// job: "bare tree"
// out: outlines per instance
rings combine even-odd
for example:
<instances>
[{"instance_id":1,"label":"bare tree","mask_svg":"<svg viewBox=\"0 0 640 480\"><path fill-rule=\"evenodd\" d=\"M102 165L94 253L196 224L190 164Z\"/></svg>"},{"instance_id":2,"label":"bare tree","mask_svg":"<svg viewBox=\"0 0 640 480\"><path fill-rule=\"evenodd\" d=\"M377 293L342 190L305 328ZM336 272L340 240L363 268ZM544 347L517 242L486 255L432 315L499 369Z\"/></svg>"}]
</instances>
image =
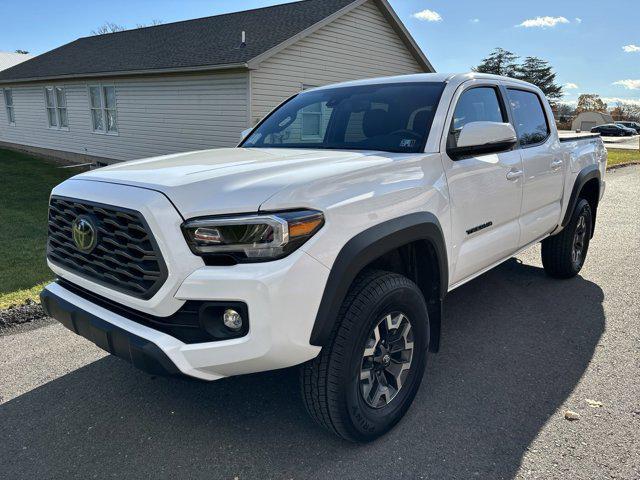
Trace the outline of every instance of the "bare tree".
<instances>
[{"instance_id":1,"label":"bare tree","mask_svg":"<svg viewBox=\"0 0 640 480\"><path fill-rule=\"evenodd\" d=\"M118 32L123 31L128 29L127 27L110 22L105 22L102 26L95 30L91 32L94 35L100 35ZM159 25L163 24L163 20L155 19L148 24L137 24L135 28L142 28Z\"/></svg>"},{"instance_id":2,"label":"bare tree","mask_svg":"<svg viewBox=\"0 0 640 480\"><path fill-rule=\"evenodd\" d=\"M622 102L617 102L616 106L610 112L615 121L640 121L640 105L636 105Z\"/></svg>"},{"instance_id":3,"label":"bare tree","mask_svg":"<svg viewBox=\"0 0 640 480\"><path fill-rule=\"evenodd\" d=\"M118 32L126 30L124 26L119 25L112 22L106 22L97 29L90 32L94 35L100 35Z\"/></svg>"},{"instance_id":4,"label":"bare tree","mask_svg":"<svg viewBox=\"0 0 640 480\"><path fill-rule=\"evenodd\" d=\"M607 112L607 104L601 99L599 95L595 94L583 94L579 96L576 111L576 113L580 113L586 111Z\"/></svg>"},{"instance_id":5,"label":"bare tree","mask_svg":"<svg viewBox=\"0 0 640 480\"><path fill-rule=\"evenodd\" d=\"M148 24L138 24L137 23L136 28L144 28L148 27L162 25L164 22L162 20L158 19L154 19Z\"/></svg>"}]
</instances>

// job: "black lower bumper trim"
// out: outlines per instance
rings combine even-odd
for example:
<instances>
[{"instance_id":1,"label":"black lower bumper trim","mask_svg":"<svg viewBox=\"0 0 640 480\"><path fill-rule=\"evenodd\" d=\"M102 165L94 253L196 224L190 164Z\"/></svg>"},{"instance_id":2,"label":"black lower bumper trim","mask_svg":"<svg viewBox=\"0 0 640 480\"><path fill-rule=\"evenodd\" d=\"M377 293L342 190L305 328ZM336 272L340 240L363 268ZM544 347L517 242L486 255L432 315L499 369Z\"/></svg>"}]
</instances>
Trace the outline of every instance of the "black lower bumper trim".
<instances>
[{"instance_id":1,"label":"black lower bumper trim","mask_svg":"<svg viewBox=\"0 0 640 480\"><path fill-rule=\"evenodd\" d=\"M99 347L108 352L130 363L137 368L154 375L177 376L183 375L175 365L157 345L141 337L135 335L100 318L80 308L48 290L44 289L40 295L41 303L46 314L54 318L71 331L91 341Z\"/></svg>"}]
</instances>

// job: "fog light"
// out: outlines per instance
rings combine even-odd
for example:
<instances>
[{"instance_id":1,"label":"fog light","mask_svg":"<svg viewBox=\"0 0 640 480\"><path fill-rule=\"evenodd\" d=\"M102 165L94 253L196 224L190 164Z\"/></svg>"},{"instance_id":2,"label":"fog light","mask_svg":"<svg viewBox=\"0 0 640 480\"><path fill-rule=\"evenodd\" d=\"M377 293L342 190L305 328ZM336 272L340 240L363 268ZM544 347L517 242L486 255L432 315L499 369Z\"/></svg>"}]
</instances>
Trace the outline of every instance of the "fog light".
<instances>
[{"instance_id":1,"label":"fog light","mask_svg":"<svg viewBox=\"0 0 640 480\"><path fill-rule=\"evenodd\" d=\"M223 322L226 327L234 331L239 331L242 327L243 322L240 314L236 311L232 309L228 309L224 311L223 318Z\"/></svg>"}]
</instances>

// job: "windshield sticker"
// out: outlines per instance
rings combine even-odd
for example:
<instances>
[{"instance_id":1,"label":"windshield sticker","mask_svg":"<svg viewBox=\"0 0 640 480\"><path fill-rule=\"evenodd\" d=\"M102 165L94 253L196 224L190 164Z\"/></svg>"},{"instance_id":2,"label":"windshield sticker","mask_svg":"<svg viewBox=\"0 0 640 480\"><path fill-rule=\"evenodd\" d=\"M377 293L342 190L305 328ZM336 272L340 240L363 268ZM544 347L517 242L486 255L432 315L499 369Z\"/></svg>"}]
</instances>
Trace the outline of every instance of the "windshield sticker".
<instances>
[{"instance_id":1,"label":"windshield sticker","mask_svg":"<svg viewBox=\"0 0 640 480\"><path fill-rule=\"evenodd\" d=\"M414 139L402 139L400 143L400 148L411 148L415 146L416 142L416 140Z\"/></svg>"}]
</instances>

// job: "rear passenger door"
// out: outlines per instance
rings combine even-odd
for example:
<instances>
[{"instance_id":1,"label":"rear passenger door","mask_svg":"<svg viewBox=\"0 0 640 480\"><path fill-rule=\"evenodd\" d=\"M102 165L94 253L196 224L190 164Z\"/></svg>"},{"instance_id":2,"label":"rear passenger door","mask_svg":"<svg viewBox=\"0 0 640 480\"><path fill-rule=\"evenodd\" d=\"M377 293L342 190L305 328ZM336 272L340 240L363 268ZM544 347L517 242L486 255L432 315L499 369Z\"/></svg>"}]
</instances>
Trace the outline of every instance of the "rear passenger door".
<instances>
[{"instance_id":1,"label":"rear passenger door","mask_svg":"<svg viewBox=\"0 0 640 480\"><path fill-rule=\"evenodd\" d=\"M459 133L463 126L470 122L485 121L505 123L509 122L507 105L499 86L483 81L472 81L455 93L451 112L446 120L449 127L441 148L451 203L452 237L451 262L451 284L456 285L514 253L518 245L522 189L522 167L518 149L453 160L447 153L448 147L455 147Z\"/></svg>"},{"instance_id":2,"label":"rear passenger door","mask_svg":"<svg viewBox=\"0 0 640 480\"><path fill-rule=\"evenodd\" d=\"M545 111L544 103L536 91L518 88L506 87L509 106L518 138L524 173L522 207L520 218L520 235L519 246L524 246L537 240L555 228L560 220L564 178L563 157L557 140L550 127L550 118Z\"/></svg>"}]
</instances>

